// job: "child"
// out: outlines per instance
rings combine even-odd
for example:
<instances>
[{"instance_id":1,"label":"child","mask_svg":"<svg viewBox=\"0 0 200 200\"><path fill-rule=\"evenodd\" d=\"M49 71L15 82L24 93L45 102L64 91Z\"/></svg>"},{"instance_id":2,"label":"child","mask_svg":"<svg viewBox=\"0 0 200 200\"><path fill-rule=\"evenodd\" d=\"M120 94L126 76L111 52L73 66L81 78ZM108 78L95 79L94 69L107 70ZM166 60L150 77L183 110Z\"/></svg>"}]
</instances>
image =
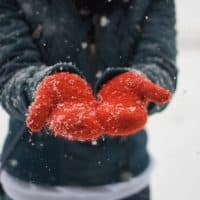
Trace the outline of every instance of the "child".
<instances>
[{"instance_id":1,"label":"child","mask_svg":"<svg viewBox=\"0 0 200 200\"><path fill-rule=\"evenodd\" d=\"M146 109L149 115L163 110L167 106L156 104L164 104L169 100L170 94L166 89L173 93L176 88L176 81L177 71L175 63L176 59L175 9L173 0L96 0L0 0L0 99L2 105L10 115L8 136L3 147L1 181L6 194L5 199L21 200L86 199L121 199L146 200L150 199L149 188L149 178L152 162L146 148L147 140L146 132L143 128L147 118ZM78 125L77 118L81 112L82 117ZM121 108L123 115L117 113ZM30 130L37 133L30 134ZM67 124L70 118L71 123Z\"/></svg>"}]
</instances>

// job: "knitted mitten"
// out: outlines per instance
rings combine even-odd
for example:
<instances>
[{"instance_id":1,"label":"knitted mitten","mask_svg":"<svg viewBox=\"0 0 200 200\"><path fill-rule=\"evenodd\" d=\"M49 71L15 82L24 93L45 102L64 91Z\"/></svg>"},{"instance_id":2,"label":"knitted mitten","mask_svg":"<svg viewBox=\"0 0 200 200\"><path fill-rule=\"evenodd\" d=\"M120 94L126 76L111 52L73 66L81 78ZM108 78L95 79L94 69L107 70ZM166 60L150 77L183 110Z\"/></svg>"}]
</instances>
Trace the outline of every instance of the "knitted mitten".
<instances>
[{"instance_id":1,"label":"knitted mitten","mask_svg":"<svg viewBox=\"0 0 200 200\"><path fill-rule=\"evenodd\" d=\"M100 90L98 94L99 104L98 102L97 113L98 119L103 127L105 132L110 135L120 136L124 136L135 133L143 129L147 121L147 106L150 101L157 104L164 104L168 102L171 97L171 93L167 90L155 84L149 80L144 76L138 73L134 72L125 72L116 76L110 80L105 83Z\"/></svg>"},{"instance_id":2,"label":"knitted mitten","mask_svg":"<svg viewBox=\"0 0 200 200\"><path fill-rule=\"evenodd\" d=\"M35 99L31 106L29 107L28 111L28 115L26 121L27 127L33 132L39 131L47 125L52 132L55 136L60 136L70 140L76 140L80 141L91 140L95 139L101 135L101 126L97 120L96 115L96 110L97 102L92 93L92 91L87 82L78 75L73 73L63 72L59 72L48 76L44 78L40 84L39 84L35 93Z\"/></svg>"}]
</instances>

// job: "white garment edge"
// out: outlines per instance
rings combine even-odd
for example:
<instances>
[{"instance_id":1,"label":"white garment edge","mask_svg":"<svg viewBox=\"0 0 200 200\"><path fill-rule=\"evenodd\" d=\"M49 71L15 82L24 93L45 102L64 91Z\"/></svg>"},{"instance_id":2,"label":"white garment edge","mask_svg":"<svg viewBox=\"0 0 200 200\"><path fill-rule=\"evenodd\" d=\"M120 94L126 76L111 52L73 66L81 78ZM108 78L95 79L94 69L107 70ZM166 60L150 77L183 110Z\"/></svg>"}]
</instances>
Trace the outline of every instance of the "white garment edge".
<instances>
[{"instance_id":1,"label":"white garment edge","mask_svg":"<svg viewBox=\"0 0 200 200\"><path fill-rule=\"evenodd\" d=\"M125 198L133 195L138 193L144 189L149 185L151 172L154 165L153 159L151 158L149 165L142 173L135 177L130 178L128 181L121 182L119 183L109 184L98 186L78 187L80 186L44 186L26 182L12 176L4 170L2 171L0 179L4 190L9 197L14 200L69 200L112 200L117 200Z\"/></svg>"}]
</instances>

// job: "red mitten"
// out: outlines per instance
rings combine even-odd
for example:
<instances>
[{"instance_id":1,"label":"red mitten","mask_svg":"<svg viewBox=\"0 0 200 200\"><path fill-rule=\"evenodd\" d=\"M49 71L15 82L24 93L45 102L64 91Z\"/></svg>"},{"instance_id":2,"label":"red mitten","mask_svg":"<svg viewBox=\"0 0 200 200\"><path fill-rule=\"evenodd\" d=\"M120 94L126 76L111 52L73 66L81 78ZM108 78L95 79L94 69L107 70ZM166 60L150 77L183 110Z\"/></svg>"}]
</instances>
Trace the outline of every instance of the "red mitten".
<instances>
[{"instance_id":1,"label":"red mitten","mask_svg":"<svg viewBox=\"0 0 200 200\"><path fill-rule=\"evenodd\" d=\"M138 73L132 72L126 72L116 76L103 85L98 94L99 104L97 108L97 116L105 131L108 135L123 136L133 134L143 129L146 123L147 119L147 106L149 102L160 104L165 104L169 101L171 97L171 93L167 90L155 84L146 78L142 75Z\"/></svg>"},{"instance_id":2,"label":"red mitten","mask_svg":"<svg viewBox=\"0 0 200 200\"><path fill-rule=\"evenodd\" d=\"M96 111L97 102L92 93L92 91L86 81L76 74L65 72L61 72L45 77L39 85L35 94L35 100L29 108L26 123L28 128L33 132L39 131L47 125L52 132L56 136L60 136L66 138L70 140L76 140L80 141L91 140L95 139L101 135L102 130L101 126L96 118L95 109Z\"/></svg>"}]
</instances>

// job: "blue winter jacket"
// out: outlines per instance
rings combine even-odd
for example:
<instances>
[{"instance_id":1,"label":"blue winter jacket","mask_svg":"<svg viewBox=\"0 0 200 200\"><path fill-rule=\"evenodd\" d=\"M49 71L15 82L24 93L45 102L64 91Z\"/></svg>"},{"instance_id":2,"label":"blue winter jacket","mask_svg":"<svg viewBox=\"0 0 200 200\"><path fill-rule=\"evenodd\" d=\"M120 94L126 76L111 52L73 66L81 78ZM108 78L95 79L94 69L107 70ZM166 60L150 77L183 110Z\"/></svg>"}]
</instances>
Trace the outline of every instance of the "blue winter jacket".
<instances>
[{"instance_id":1,"label":"blue winter jacket","mask_svg":"<svg viewBox=\"0 0 200 200\"><path fill-rule=\"evenodd\" d=\"M10 174L23 180L45 185L99 185L122 181L124 172L129 172L134 177L144 171L149 163L149 156L146 149L147 137L145 130L135 135L124 138L118 137L114 138L104 137L100 138L95 145L88 142L82 143L69 141L54 137L45 129L36 134L30 135L24 123L28 106L34 101L33 94L39 82L47 75L60 71L66 71L76 73L82 76L90 83L96 95L102 84L116 75L132 69L136 69L142 72L152 81L174 92L176 88L177 69L176 64L176 41L174 0L133 0L128 7L113 7L113 11L86 16L82 18L76 8L71 1L63 0L0 0L0 102L10 117L8 134L3 149L2 158L5 156L18 132L22 129L23 133L18 139L15 148L4 165L4 169ZM149 104L148 108L149 114L159 112L167 106ZM90 48L91 42L96 45L96 55L94 60Z\"/></svg>"}]
</instances>

